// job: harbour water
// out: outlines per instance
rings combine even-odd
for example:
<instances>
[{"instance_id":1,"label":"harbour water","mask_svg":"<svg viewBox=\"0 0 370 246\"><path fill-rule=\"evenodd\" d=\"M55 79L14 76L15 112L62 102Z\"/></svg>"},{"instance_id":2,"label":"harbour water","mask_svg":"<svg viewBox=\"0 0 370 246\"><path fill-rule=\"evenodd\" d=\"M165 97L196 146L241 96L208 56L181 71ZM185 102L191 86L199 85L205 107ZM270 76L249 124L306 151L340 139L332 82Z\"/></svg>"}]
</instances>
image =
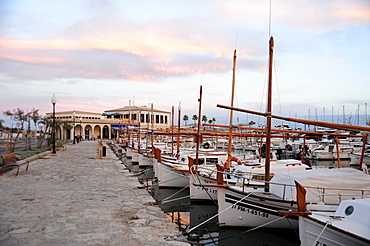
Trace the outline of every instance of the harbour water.
<instances>
[{"instance_id":1,"label":"harbour water","mask_svg":"<svg viewBox=\"0 0 370 246\"><path fill-rule=\"evenodd\" d=\"M240 228L236 229L228 228L223 228L218 226L218 208L216 204L209 203L205 204L193 203L189 197L189 189L158 189L154 184L153 191L153 196L159 204L161 208L168 217L177 227L192 245L243 245L274 246L280 245L295 246L299 245L298 232L291 230L283 229L283 230L263 228L258 229L252 228Z\"/></svg>"},{"instance_id":2,"label":"harbour water","mask_svg":"<svg viewBox=\"0 0 370 246\"><path fill-rule=\"evenodd\" d=\"M281 245L296 246L300 245L298 231L290 229L248 228L229 228L219 227L218 222L218 208L216 203L211 201L206 204L202 203L195 203L190 200L189 192L189 188L179 189L167 189L159 188L154 181L148 188L148 192L150 192L170 221L176 225L178 229L188 240L193 245L231 245L236 246L241 245L270 246ZM329 168L338 166L337 161L312 161L313 168ZM349 166L349 160L341 160L341 167Z\"/></svg>"}]
</instances>

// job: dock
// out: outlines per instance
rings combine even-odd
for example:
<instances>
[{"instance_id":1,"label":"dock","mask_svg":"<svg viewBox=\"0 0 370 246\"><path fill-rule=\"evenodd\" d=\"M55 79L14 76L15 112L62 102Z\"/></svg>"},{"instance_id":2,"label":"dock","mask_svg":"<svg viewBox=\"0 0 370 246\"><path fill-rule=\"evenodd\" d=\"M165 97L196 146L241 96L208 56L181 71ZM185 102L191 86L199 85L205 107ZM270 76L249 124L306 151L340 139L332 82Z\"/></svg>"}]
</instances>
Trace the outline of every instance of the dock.
<instances>
[{"instance_id":1,"label":"dock","mask_svg":"<svg viewBox=\"0 0 370 246\"><path fill-rule=\"evenodd\" d=\"M151 196L138 181L138 177L130 173L117 157L113 153L110 148L106 146L106 156L100 159L95 159L97 141L83 141L77 144L68 145L65 150L57 151L57 155L47 155L31 162L28 171L21 165L19 175L13 170L0 175L0 246L15 245L133 245L138 246L151 245L155 246L164 245L189 245L173 223L172 224Z\"/></svg>"}]
</instances>

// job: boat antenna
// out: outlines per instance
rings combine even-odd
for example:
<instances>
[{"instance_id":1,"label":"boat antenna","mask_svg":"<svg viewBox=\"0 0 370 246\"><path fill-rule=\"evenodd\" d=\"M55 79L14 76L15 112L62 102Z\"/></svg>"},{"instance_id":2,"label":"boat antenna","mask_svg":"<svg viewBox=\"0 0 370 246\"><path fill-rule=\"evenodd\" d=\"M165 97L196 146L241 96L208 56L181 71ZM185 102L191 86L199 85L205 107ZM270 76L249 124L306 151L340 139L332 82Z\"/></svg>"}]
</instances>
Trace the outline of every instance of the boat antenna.
<instances>
[{"instance_id":1,"label":"boat antenna","mask_svg":"<svg viewBox=\"0 0 370 246\"><path fill-rule=\"evenodd\" d=\"M272 23L271 25L272 19L272 5L271 0L270 0L269 15L269 37L271 37L271 31Z\"/></svg>"},{"instance_id":2,"label":"boat antenna","mask_svg":"<svg viewBox=\"0 0 370 246\"><path fill-rule=\"evenodd\" d=\"M238 42L239 27L239 21L237 24L236 37L235 46L235 50L237 50Z\"/></svg>"}]
</instances>

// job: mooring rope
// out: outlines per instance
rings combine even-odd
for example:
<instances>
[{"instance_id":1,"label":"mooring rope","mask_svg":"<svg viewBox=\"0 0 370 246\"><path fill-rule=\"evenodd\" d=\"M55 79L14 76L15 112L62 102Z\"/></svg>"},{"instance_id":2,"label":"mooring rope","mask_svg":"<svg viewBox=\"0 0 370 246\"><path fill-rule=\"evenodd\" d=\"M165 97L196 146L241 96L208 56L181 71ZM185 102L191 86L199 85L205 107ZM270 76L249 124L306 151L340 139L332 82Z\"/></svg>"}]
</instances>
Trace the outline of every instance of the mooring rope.
<instances>
[{"instance_id":1,"label":"mooring rope","mask_svg":"<svg viewBox=\"0 0 370 246\"><path fill-rule=\"evenodd\" d=\"M331 217L330 220L326 221L326 223L324 227L317 238L316 239L312 245L313 246L315 246L317 242L321 236L322 234L325 230L327 226L331 223L332 219Z\"/></svg>"},{"instance_id":2,"label":"mooring rope","mask_svg":"<svg viewBox=\"0 0 370 246\"><path fill-rule=\"evenodd\" d=\"M242 232L236 234L228 237L217 240L217 242L219 242L233 237L247 233L255 230L265 226L267 225L275 222L285 218L285 216L281 217L280 217L272 221L268 222L265 223L258 226ZM210 243L208 243L203 244L206 245Z\"/></svg>"},{"instance_id":3,"label":"mooring rope","mask_svg":"<svg viewBox=\"0 0 370 246\"><path fill-rule=\"evenodd\" d=\"M176 195L182 191L189 187L189 185L188 185L184 187L178 191L167 197L163 199L162 199L161 203L163 204L163 202Z\"/></svg>"},{"instance_id":4,"label":"mooring rope","mask_svg":"<svg viewBox=\"0 0 370 246\"><path fill-rule=\"evenodd\" d=\"M250 196L250 193L244 197L228 207L222 211L213 216L206 220L196 226L192 228L187 230L187 233L191 233L190 232L204 224L218 216L220 214L231 208L233 206L240 202L246 198Z\"/></svg>"}]
</instances>

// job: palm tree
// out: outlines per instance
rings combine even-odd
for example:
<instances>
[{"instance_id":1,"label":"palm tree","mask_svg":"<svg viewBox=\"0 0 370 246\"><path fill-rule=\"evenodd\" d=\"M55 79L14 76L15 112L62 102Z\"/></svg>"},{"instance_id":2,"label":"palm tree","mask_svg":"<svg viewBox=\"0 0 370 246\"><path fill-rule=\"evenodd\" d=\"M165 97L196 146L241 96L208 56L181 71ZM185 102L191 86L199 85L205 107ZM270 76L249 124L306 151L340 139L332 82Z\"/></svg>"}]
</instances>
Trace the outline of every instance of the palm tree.
<instances>
[{"instance_id":1,"label":"palm tree","mask_svg":"<svg viewBox=\"0 0 370 246\"><path fill-rule=\"evenodd\" d=\"M185 121L185 127L187 124L187 120L188 122L189 118L186 114L183 116L183 120Z\"/></svg>"},{"instance_id":2,"label":"palm tree","mask_svg":"<svg viewBox=\"0 0 370 246\"><path fill-rule=\"evenodd\" d=\"M193 115L192 118L192 119L194 122L194 127L196 124L197 119L198 121L198 116L197 115Z\"/></svg>"},{"instance_id":3,"label":"palm tree","mask_svg":"<svg viewBox=\"0 0 370 246\"><path fill-rule=\"evenodd\" d=\"M15 150L15 145L20 135L21 131L23 131L25 122L27 122L28 117L26 112L22 109L18 108L17 109L9 110L4 111L3 114L13 120L18 121L19 124L18 131L13 143L13 139L11 139L12 145L11 143L10 152L14 152Z\"/></svg>"},{"instance_id":4,"label":"palm tree","mask_svg":"<svg viewBox=\"0 0 370 246\"><path fill-rule=\"evenodd\" d=\"M208 120L206 115L205 115L202 116L202 120L205 124Z\"/></svg>"}]
</instances>

